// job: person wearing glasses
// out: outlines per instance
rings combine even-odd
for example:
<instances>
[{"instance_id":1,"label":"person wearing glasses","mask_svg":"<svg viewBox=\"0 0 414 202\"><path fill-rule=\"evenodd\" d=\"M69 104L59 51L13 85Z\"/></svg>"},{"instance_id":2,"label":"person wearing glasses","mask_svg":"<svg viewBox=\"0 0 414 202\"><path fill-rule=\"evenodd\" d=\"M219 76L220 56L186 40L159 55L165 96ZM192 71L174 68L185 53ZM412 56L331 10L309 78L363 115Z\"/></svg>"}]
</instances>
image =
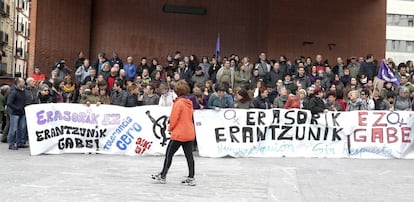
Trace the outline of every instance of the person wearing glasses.
<instances>
[{"instance_id":1,"label":"person wearing glasses","mask_svg":"<svg viewBox=\"0 0 414 202\"><path fill-rule=\"evenodd\" d=\"M363 89L362 91L361 89L360 96L362 102L362 106L363 104L364 106L363 108L367 110L375 110L375 102L371 98L370 91L366 89Z\"/></svg>"},{"instance_id":2,"label":"person wearing glasses","mask_svg":"<svg viewBox=\"0 0 414 202\"><path fill-rule=\"evenodd\" d=\"M42 104L40 103L52 103L52 95L51 97L49 86L46 84L42 84L39 86L38 103Z\"/></svg>"}]
</instances>

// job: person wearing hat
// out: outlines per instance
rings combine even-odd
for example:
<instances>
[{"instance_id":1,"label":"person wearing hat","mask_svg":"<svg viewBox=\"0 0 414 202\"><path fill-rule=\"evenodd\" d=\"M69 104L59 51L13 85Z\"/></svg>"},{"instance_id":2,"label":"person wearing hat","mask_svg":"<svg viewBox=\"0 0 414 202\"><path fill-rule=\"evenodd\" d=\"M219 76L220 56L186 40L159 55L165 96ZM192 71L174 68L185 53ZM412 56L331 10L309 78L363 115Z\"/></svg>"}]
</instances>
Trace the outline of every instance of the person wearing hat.
<instances>
[{"instance_id":1,"label":"person wearing hat","mask_svg":"<svg viewBox=\"0 0 414 202\"><path fill-rule=\"evenodd\" d=\"M324 101L322 99L324 96L324 92L322 88L315 88L314 93L310 95L308 106L310 108L308 108L311 112L313 114L325 112L329 111L328 110L325 105Z\"/></svg>"},{"instance_id":2,"label":"person wearing hat","mask_svg":"<svg viewBox=\"0 0 414 202\"><path fill-rule=\"evenodd\" d=\"M204 73L201 66L196 66L195 68L195 72L192 77L191 80L193 85L198 84L196 83L204 85L205 83L208 79L208 78L207 74Z\"/></svg>"}]
</instances>

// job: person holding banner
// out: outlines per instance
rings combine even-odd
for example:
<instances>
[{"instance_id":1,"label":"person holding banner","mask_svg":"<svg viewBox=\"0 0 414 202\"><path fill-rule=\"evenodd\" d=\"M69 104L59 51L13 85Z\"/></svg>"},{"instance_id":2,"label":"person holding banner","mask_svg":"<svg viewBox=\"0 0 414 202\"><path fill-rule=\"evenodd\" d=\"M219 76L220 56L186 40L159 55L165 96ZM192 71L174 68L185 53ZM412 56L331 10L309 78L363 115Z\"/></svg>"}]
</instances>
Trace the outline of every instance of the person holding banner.
<instances>
[{"instance_id":1,"label":"person holding banner","mask_svg":"<svg viewBox=\"0 0 414 202\"><path fill-rule=\"evenodd\" d=\"M180 147L182 147L186 158L189 171L188 177L182 181L182 183L190 186L194 186L196 185L194 177L194 160L192 150L193 152L193 142L195 138L195 130L193 122L193 110L192 101L186 98L189 94L190 90L189 86L184 80L180 80L174 87L174 91L178 97L174 101L170 116L170 124L168 129L171 133L171 138L166 151L165 158L162 171L158 174L152 175L152 178L162 184L166 184L166 176L169 169L171 165L173 156Z\"/></svg>"}]
</instances>

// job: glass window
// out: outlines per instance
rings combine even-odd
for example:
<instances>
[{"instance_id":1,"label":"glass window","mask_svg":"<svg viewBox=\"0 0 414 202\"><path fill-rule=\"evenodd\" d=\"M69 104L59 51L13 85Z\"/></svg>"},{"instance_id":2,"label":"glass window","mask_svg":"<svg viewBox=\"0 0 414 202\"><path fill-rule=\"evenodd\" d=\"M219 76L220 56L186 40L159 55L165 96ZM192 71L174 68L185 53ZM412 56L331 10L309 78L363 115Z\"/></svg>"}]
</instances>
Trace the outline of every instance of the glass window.
<instances>
[{"instance_id":1,"label":"glass window","mask_svg":"<svg viewBox=\"0 0 414 202\"><path fill-rule=\"evenodd\" d=\"M407 52L414 52L414 50L413 46L414 42L412 41L407 41Z\"/></svg>"},{"instance_id":2,"label":"glass window","mask_svg":"<svg viewBox=\"0 0 414 202\"><path fill-rule=\"evenodd\" d=\"M393 21L393 25L399 25L400 16L398 15L394 15Z\"/></svg>"},{"instance_id":3,"label":"glass window","mask_svg":"<svg viewBox=\"0 0 414 202\"><path fill-rule=\"evenodd\" d=\"M408 41L398 41L400 42L399 45L399 50L397 51L406 52L407 47L406 42Z\"/></svg>"},{"instance_id":4,"label":"glass window","mask_svg":"<svg viewBox=\"0 0 414 202\"><path fill-rule=\"evenodd\" d=\"M386 50L388 51L392 51L392 40L386 40Z\"/></svg>"},{"instance_id":5,"label":"glass window","mask_svg":"<svg viewBox=\"0 0 414 202\"><path fill-rule=\"evenodd\" d=\"M407 15L401 15L400 18L399 26L408 26L408 20Z\"/></svg>"},{"instance_id":6,"label":"glass window","mask_svg":"<svg viewBox=\"0 0 414 202\"><path fill-rule=\"evenodd\" d=\"M387 25L392 25L393 15L391 14L387 14Z\"/></svg>"},{"instance_id":7,"label":"glass window","mask_svg":"<svg viewBox=\"0 0 414 202\"><path fill-rule=\"evenodd\" d=\"M397 47L396 43L397 41L396 40L392 40L392 44L391 49L392 51L396 51Z\"/></svg>"},{"instance_id":8,"label":"glass window","mask_svg":"<svg viewBox=\"0 0 414 202\"><path fill-rule=\"evenodd\" d=\"M414 41L410 41L396 40L386 40L386 49L387 51L398 52L414 52Z\"/></svg>"},{"instance_id":9,"label":"glass window","mask_svg":"<svg viewBox=\"0 0 414 202\"><path fill-rule=\"evenodd\" d=\"M414 15L407 15L391 14L387 14L387 20L386 24L388 25L399 26L408 26L413 27L414 25Z\"/></svg>"}]
</instances>

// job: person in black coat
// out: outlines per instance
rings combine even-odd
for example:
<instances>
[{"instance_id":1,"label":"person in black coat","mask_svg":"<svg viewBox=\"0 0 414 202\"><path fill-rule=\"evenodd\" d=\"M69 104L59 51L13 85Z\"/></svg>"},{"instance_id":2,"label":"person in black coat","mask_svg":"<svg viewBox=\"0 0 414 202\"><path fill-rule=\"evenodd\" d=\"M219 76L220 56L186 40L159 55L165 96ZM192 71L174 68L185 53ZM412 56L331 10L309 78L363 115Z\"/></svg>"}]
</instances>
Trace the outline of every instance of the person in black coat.
<instances>
[{"instance_id":1,"label":"person in black coat","mask_svg":"<svg viewBox=\"0 0 414 202\"><path fill-rule=\"evenodd\" d=\"M280 69L280 64L277 62L273 64L273 68L270 70L269 75L269 82L268 82L272 87L276 87L276 84L278 80L283 80L284 78L285 73L284 71Z\"/></svg>"},{"instance_id":2,"label":"person in black coat","mask_svg":"<svg viewBox=\"0 0 414 202\"><path fill-rule=\"evenodd\" d=\"M134 83L133 83L127 87L128 93L126 100L126 102L125 106L128 107L133 107L142 105L142 102L139 102L138 99L139 94L139 90L138 86Z\"/></svg>"},{"instance_id":3,"label":"person in black coat","mask_svg":"<svg viewBox=\"0 0 414 202\"><path fill-rule=\"evenodd\" d=\"M254 108L264 109L268 109L272 108L272 105L268 98L268 92L267 88L260 88L259 91L259 95L256 97L255 97L253 102Z\"/></svg>"},{"instance_id":4,"label":"person in black coat","mask_svg":"<svg viewBox=\"0 0 414 202\"><path fill-rule=\"evenodd\" d=\"M322 99L324 96L324 92L322 88L317 88L314 90L314 94L311 94L310 97L308 105L309 108L308 108L311 112L313 114L325 112L329 111L328 110L325 105L324 101Z\"/></svg>"},{"instance_id":5,"label":"person in black coat","mask_svg":"<svg viewBox=\"0 0 414 202\"><path fill-rule=\"evenodd\" d=\"M374 56L372 54L368 54L365 61L361 63L361 68L360 66L359 74L363 74L367 76L368 80L374 80L374 76L378 75L377 74L376 65L374 62Z\"/></svg>"},{"instance_id":6,"label":"person in black coat","mask_svg":"<svg viewBox=\"0 0 414 202\"><path fill-rule=\"evenodd\" d=\"M191 69L188 66L187 68L184 61L180 61L179 63L179 67L177 71L179 73L180 77L180 79L184 79L187 83L191 85L192 83L192 77L193 73Z\"/></svg>"},{"instance_id":7,"label":"person in black coat","mask_svg":"<svg viewBox=\"0 0 414 202\"><path fill-rule=\"evenodd\" d=\"M50 89L48 85L44 84L41 84L39 87L39 91L37 97L37 103L52 103L52 101L53 101L50 93Z\"/></svg>"},{"instance_id":8,"label":"person in black coat","mask_svg":"<svg viewBox=\"0 0 414 202\"><path fill-rule=\"evenodd\" d=\"M26 121L25 112L24 108L26 104L25 91L24 92L25 83L24 79L18 77L15 81L15 85L11 89L7 99L7 106L9 111L10 121L10 125L8 133L8 141L10 150L16 150L19 148L26 148L25 144L26 130Z\"/></svg>"}]
</instances>

